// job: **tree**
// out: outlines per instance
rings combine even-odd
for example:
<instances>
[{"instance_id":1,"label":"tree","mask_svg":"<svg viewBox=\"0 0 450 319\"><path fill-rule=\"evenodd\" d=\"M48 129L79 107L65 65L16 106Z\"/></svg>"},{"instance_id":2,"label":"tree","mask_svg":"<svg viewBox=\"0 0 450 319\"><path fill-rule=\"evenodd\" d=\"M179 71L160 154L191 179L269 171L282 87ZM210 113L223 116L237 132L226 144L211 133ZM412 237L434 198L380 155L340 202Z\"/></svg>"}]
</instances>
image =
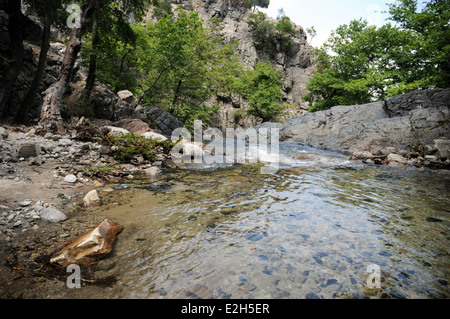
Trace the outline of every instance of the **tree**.
<instances>
[{"instance_id":1,"label":"tree","mask_svg":"<svg viewBox=\"0 0 450 319\"><path fill-rule=\"evenodd\" d=\"M281 110L280 106L282 99L281 91L282 89L282 73L274 69L270 64L263 62L257 64L254 70L247 70L236 82L236 91L249 101L250 108L248 113L257 117L261 118L264 122L276 120L277 115L279 115Z\"/></svg>"},{"instance_id":2,"label":"tree","mask_svg":"<svg viewBox=\"0 0 450 319\"><path fill-rule=\"evenodd\" d=\"M277 20L279 20L284 17L286 17L286 14L283 8L279 8L281 9L278 9L278 13Z\"/></svg>"},{"instance_id":3,"label":"tree","mask_svg":"<svg viewBox=\"0 0 450 319\"><path fill-rule=\"evenodd\" d=\"M254 11L256 7L267 8L268 8L270 4L270 0L251 0L251 4L253 8L253 12Z\"/></svg>"},{"instance_id":4,"label":"tree","mask_svg":"<svg viewBox=\"0 0 450 319\"><path fill-rule=\"evenodd\" d=\"M249 8L253 8L253 11L255 11L255 8L258 7L264 8L268 8L270 4L270 0L232 0L231 5L234 6L243 6Z\"/></svg>"},{"instance_id":5,"label":"tree","mask_svg":"<svg viewBox=\"0 0 450 319\"><path fill-rule=\"evenodd\" d=\"M266 15L262 12L249 15L248 25L250 26L255 43L257 49L264 59L273 59L278 49L278 45L281 45L281 49L287 52L290 48L292 44L291 37L295 35L295 29L289 17L286 16L282 17L274 24L270 21L266 19Z\"/></svg>"},{"instance_id":6,"label":"tree","mask_svg":"<svg viewBox=\"0 0 450 319\"><path fill-rule=\"evenodd\" d=\"M387 23L381 27L369 26L367 22L362 20L353 20L347 25L340 26L332 34L325 45L315 52L318 71L311 79L307 87L310 92L303 98L311 104L311 111L326 109L336 105L365 103L414 90L432 87L448 87L450 83L450 31L448 24L450 17L450 3L446 1L432 0L425 5L422 11L418 12L418 0L399 0L395 3L390 5L391 20L398 22L397 27Z\"/></svg>"},{"instance_id":7,"label":"tree","mask_svg":"<svg viewBox=\"0 0 450 319\"><path fill-rule=\"evenodd\" d=\"M310 102L311 111L326 109L336 105L346 105L367 103L371 101L382 99L392 94L398 88L407 86L416 87L418 75L421 69L420 62L417 58L417 53L414 49L417 39L413 32L387 24L379 28L368 25L367 21L359 20L352 20L349 25L343 25L337 28L323 47L315 52L318 67L318 71L308 84L307 89L311 92L304 96L304 100Z\"/></svg>"},{"instance_id":8,"label":"tree","mask_svg":"<svg viewBox=\"0 0 450 319\"><path fill-rule=\"evenodd\" d=\"M28 116L28 112L35 102L35 98L42 80L46 64L46 60L50 44L50 37L51 27L55 26L60 29L62 29L60 21L67 17L65 16L63 6L68 1L60 0L26 0L26 3L29 5L31 12L38 16L43 23L43 36L41 42L41 49L37 68L33 78L33 80L27 93L21 104L19 112L17 112L15 121L25 123L29 120ZM57 18L62 17L62 19Z\"/></svg>"},{"instance_id":9,"label":"tree","mask_svg":"<svg viewBox=\"0 0 450 319\"><path fill-rule=\"evenodd\" d=\"M239 74L240 67L233 42L225 46L221 37L216 36L217 23L212 23L206 28L196 12L177 11L174 15L165 14L155 25L150 23L145 27L138 25L134 27L137 37L136 52L136 59L138 86L136 104L141 103L145 105L159 105L189 126L196 119L200 119L205 123L210 122L212 113L217 110L217 107L205 107L205 102L216 93L229 90L233 77Z\"/></svg>"},{"instance_id":10,"label":"tree","mask_svg":"<svg viewBox=\"0 0 450 319\"><path fill-rule=\"evenodd\" d=\"M307 32L311 37L310 41L309 42L310 45L311 43L316 36L317 36L317 32L314 26L311 26L311 28L307 28L306 30Z\"/></svg>"},{"instance_id":11,"label":"tree","mask_svg":"<svg viewBox=\"0 0 450 319\"><path fill-rule=\"evenodd\" d=\"M87 2L83 3L79 14L79 23L74 23L69 39L63 60L59 76L56 82L49 87L44 93L44 97L39 124L42 126L44 131L55 131L60 133L65 132L63 120L61 116L60 109L63 102L63 97L69 84L71 79L75 61L81 48L82 38L87 27L90 16L98 9L100 5L99 0L87 0Z\"/></svg>"},{"instance_id":12,"label":"tree","mask_svg":"<svg viewBox=\"0 0 450 319\"><path fill-rule=\"evenodd\" d=\"M9 0L0 4L8 15L8 30L10 38L10 60L6 62L6 66L4 72L0 78L0 87L3 88L3 94L0 98L0 117L4 117L10 110L10 99L23 64L24 54L22 31L22 21L21 2L16 0Z\"/></svg>"},{"instance_id":13,"label":"tree","mask_svg":"<svg viewBox=\"0 0 450 319\"><path fill-rule=\"evenodd\" d=\"M44 97L39 124L43 127L43 131L53 131L64 132L64 126L60 111L60 107L63 102L63 98L72 76L75 61L82 46L82 40L86 30L91 22L90 18L106 5L113 3L117 3L121 10L126 13L134 12L139 9L143 10L146 0L125 0L117 2L110 0L83 0L79 13L77 13L77 23L74 23L69 39L62 65L59 76L56 82L49 87L44 93ZM92 67L91 72L95 71L96 67Z\"/></svg>"},{"instance_id":14,"label":"tree","mask_svg":"<svg viewBox=\"0 0 450 319\"><path fill-rule=\"evenodd\" d=\"M423 65L423 75L424 82L430 86L446 87L450 87L450 2L442 0L430 0L420 12L417 0L398 0L389 6L390 19L400 24L402 28L416 32L418 37L418 46L417 44L418 55L422 61Z\"/></svg>"},{"instance_id":15,"label":"tree","mask_svg":"<svg viewBox=\"0 0 450 319\"><path fill-rule=\"evenodd\" d=\"M86 35L81 52L82 60L85 66L89 68L88 80L85 89L85 96L88 97L92 88L92 82L97 78L115 92L125 89L133 91L137 85L134 71L136 44L136 35L132 26L123 17L122 12L113 11L111 6L106 6L99 13L99 25L96 32L93 24L92 32Z\"/></svg>"},{"instance_id":16,"label":"tree","mask_svg":"<svg viewBox=\"0 0 450 319\"><path fill-rule=\"evenodd\" d=\"M121 78L124 64L123 54L120 61L114 59L112 52L117 50L125 43L128 51L134 45L136 37L129 21L130 14L134 15L135 20L140 20L144 11L144 1L132 0L118 2L110 1L103 3L97 12L94 12L92 19L92 26L90 34L87 35L82 50L82 55L88 63L88 75L84 95L86 100L88 100L95 83L97 76L97 70L100 63L102 68L112 68L116 71L109 75L116 80ZM113 89L117 92L118 88L117 86ZM111 64L114 60L118 64ZM109 79L106 83L112 82Z\"/></svg>"}]
</instances>

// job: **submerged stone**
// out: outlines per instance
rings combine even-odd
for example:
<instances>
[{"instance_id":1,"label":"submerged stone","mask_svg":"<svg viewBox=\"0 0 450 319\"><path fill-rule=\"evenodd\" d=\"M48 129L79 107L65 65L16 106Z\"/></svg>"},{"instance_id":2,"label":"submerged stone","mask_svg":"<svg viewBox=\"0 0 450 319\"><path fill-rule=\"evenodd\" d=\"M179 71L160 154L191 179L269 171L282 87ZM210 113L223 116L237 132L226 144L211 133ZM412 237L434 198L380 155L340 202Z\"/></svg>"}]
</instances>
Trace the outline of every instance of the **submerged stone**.
<instances>
[{"instance_id":1,"label":"submerged stone","mask_svg":"<svg viewBox=\"0 0 450 319\"><path fill-rule=\"evenodd\" d=\"M260 233L256 232L256 233L254 232L250 232L252 233L248 233L245 235L247 240L253 241L255 242L261 240L263 237Z\"/></svg>"},{"instance_id":2,"label":"submerged stone","mask_svg":"<svg viewBox=\"0 0 450 319\"><path fill-rule=\"evenodd\" d=\"M126 184L122 184L112 187L113 189L118 190L122 190L130 188L130 186Z\"/></svg>"},{"instance_id":3,"label":"submerged stone","mask_svg":"<svg viewBox=\"0 0 450 319\"><path fill-rule=\"evenodd\" d=\"M317 294L313 293L309 293L306 295L306 299L321 299Z\"/></svg>"},{"instance_id":4,"label":"submerged stone","mask_svg":"<svg viewBox=\"0 0 450 319\"><path fill-rule=\"evenodd\" d=\"M172 187L170 184L166 183L161 183L157 184L153 184L144 186L137 187L140 189L142 189L152 191L165 191L171 189Z\"/></svg>"}]
</instances>

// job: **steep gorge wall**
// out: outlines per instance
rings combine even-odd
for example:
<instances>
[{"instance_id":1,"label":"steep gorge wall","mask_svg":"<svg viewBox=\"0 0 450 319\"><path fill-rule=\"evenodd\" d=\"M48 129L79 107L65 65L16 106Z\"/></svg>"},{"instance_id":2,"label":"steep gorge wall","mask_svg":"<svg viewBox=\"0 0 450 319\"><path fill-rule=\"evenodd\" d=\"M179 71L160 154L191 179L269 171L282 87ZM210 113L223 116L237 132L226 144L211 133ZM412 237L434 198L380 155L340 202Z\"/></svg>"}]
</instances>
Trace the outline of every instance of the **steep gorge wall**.
<instances>
[{"instance_id":1,"label":"steep gorge wall","mask_svg":"<svg viewBox=\"0 0 450 319\"><path fill-rule=\"evenodd\" d=\"M186 10L193 10L199 13L200 18L207 21L214 17L219 19L223 28L221 34L225 41L238 40L238 53L241 61L246 67L251 68L262 58L256 48L251 30L248 23L248 18L253 10L235 5L233 0L171 0L173 8L180 7ZM311 52L312 47L307 43L307 36L302 27L294 25L296 32L292 39L293 43L289 51L285 52L279 47L272 63L273 67L282 72L284 76L283 95L284 103L296 105L295 109L289 110L281 119L286 119L306 113L307 104L301 101L306 92L306 86L315 69L312 63ZM212 125L222 129L239 127L247 128L260 124L261 120L245 114L248 105L244 99L236 96L222 96L212 98L207 104L217 104L222 107ZM40 35L35 35L41 29L31 22L30 25L34 29L24 40L24 48L25 54L23 67L19 76L14 95L15 100L10 103L19 105L27 91L34 75L36 68L40 50ZM64 44L57 42L52 42L47 59L47 64L39 91L42 92L55 81L58 76L65 48ZM1 74L6 74L10 71L9 66L5 61L11 60L8 29L8 16L0 10L0 56L4 57L0 64ZM106 117L103 111L110 109L109 100L110 94L105 94L101 107L96 107L94 111L96 116L104 118L114 117L121 112L110 113ZM42 102L41 94L37 94L35 104L30 109L30 118L34 119L39 116ZM74 78L81 80L86 78L86 70L80 67L79 58L75 67ZM152 16L150 11L147 19L151 20ZM268 18L275 24L277 20ZM3 91L0 87L0 97ZM78 84L74 84L75 89Z\"/></svg>"},{"instance_id":2,"label":"steep gorge wall","mask_svg":"<svg viewBox=\"0 0 450 319\"><path fill-rule=\"evenodd\" d=\"M233 40L238 40L238 52L241 62L247 67L251 68L262 58L256 47L248 21L249 15L253 13L251 9L235 6L233 0L172 0L172 6L188 10L193 10L197 12L202 20L207 21L214 17L219 19L223 28L220 34L226 42ZM296 106L290 110L281 118L284 119L306 113L308 106L301 98L307 93L306 87L310 78L315 72L311 53L312 47L308 44L305 30L300 26L293 24L295 31L295 35L292 39L293 44L288 52L284 52L280 45L277 49L276 57L272 62L272 66L283 73L283 102ZM237 97L229 96L215 98L209 101L210 104L219 104L221 108L214 124L217 127L223 130L228 127L233 128L241 127L246 128L259 124L261 120L248 115L242 116L248 106L245 101ZM276 24L276 20L268 17L267 19Z\"/></svg>"}]
</instances>

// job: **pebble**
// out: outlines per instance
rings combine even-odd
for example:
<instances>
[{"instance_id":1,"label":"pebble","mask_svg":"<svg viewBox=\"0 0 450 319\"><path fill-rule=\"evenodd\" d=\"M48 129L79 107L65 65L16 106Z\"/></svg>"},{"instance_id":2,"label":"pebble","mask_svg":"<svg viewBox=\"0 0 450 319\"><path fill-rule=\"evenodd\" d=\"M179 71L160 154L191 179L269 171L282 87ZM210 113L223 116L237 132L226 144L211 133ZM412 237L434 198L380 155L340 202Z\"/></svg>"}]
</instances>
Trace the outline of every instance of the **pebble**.
<instances>
[{"instance_id":1,"label":"pebble","mask_svg":"<svg viewBox=\"0 0 450 319\"><path fill-rule=\"evenodd\" d=\"M279 245L278 244L277 249L281 252L286 252L286 250L283 246Z\"/></svg>"},{"instance_id":2,"label":"pebble","mask_svg":"<svg viewBox=\"0 0 450 319\"><path fill-rule=\"evenodd\" d=\"M432 217L427 217L426 220L428 222L434 222L432 223L437 222L443 222L443 220L441 219L436 218Z\"/></svg>"},{"instance_id":3,"label":"pebble","mask_svg":"<svg viewBox=\"0 0 450 319\"><path fill-rule=\"evenodd\" d=\"M263 237L260 233L256 233L252 232L250 233L248 233L245 235L246 239L254 242L261 240Z\"/></svg>"},{"instance_id":4,"label":"pebble","mask_svg":"<svg viewBox=\"0 0 450 319\"><path fill-rule=\"evenodd\" d=\"M65 175L64 181L68 183L76 183L77 181L77 177L75 175L71 174L70 174L66 176Z\"/></svg>"},{"instance_id":5,"label":"pebble","mask_svg":"<svg viewBox=\"0 0 450 319\"><path fill-rule=\"evenodd\" d=\"M26 207L32 204L32 201L28 200L26 200L21 202L20 201L19 206L24 207Z\"/></svg>"},{"instance_id":6,"label":"pebble","mask_svg":"<svg viewBox=\"0 0 450 319\"><path fill-rule=\"evenodd\" d=\"M126 184L119 184L121 185L114 186L113 189L118 190L122 190L130 188L130 186Z\"/></svg>"},{"instance_id":7,"label":"pebble","mask_svg":"<svg viewBox=\"0 0 450 319\"><path fill-rule=\"evenodd\" d=\"M322 264L322 262L321 258L320 258L316 256L313 257L313 258L316 262L318 264Z\"/></svg>"},{"instance_id":8,"label":"pebble","mask_svg":"<svg viewBox=\"0 0 450 319\"><path fill-rule=\"evenodd\" d=\"M335 279L331 279L327 280L326 286L333 285L333 284L337 284L339 282Z\"/></svg>"},{"instance_id":9,"label":"pebble","mask_svg":"<svg viewBox=\"0 0 450 319\"><path fill-rule=\"evenodd\" d=\"M61 139L58 141L58 145L61 146L71 146L73 144L72 140L68 139Z\"/></svg>"}]
</instances>

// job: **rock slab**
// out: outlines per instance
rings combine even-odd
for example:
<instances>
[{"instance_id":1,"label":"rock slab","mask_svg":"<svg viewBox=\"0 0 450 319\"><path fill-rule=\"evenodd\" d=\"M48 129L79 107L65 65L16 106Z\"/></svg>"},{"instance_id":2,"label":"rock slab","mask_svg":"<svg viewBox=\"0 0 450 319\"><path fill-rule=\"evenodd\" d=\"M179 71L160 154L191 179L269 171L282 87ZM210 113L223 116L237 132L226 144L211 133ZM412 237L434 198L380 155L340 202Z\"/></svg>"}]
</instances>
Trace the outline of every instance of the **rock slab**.
<instances>
[{"instance_id":1,"label":"rock slab","mask_svg":"<svg viewBox=\"0 0 450 319\"><path fill-rule=\"evenodd\" d=\"M446 155L445 138L450 136L450 89L431 89L406 94L390 98L386 100L362 105L342 106L336 106L328 110L311 113L290 119L283 128L282 140L301 143L319 148L348 153L352 154L356 152L367 151L375 155L383 153L387 148L391 147L401 150L408 150L420 145L434 145L436 141Z\"/></svg>"}]
</instances>

